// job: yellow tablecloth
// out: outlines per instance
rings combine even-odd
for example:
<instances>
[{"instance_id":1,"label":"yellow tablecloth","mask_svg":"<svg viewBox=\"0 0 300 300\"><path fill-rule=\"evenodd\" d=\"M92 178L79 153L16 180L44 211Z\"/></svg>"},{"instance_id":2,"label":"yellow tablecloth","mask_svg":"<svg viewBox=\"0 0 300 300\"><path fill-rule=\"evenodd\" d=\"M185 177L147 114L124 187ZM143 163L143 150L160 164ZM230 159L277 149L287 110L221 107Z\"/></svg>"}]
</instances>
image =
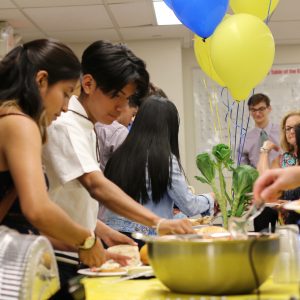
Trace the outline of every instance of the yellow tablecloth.
<instances>
[{"instance_id":1,"label":"yellow tablecloth","mask_svg":"<svg viewBox=\"0 0 300 300\"><path fill-rule=\"evenodd\" d=\"M116 277L104 278L84 278L83 282L85 286L87 300L229 300L233 299L246 300L254 300L258 299L263 300L288 300L293 296L297 299L299 299L299 292L297 284L276 284L270 279L263 284L260 289L261 293L261 297L257 298L256 294L229 296L211 296L173 293L161 283L158 279L138 280L129 280L117 283L113 283L116 279Z\"/></svg>"}]
</instances>

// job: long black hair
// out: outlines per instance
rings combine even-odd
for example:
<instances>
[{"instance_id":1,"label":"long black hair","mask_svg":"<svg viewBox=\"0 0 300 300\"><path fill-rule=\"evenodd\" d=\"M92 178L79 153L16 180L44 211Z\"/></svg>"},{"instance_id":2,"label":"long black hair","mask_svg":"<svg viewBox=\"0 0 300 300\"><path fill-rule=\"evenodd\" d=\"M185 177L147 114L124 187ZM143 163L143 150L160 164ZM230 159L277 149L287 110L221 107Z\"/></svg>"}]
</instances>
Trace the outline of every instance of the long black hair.
<instances>
[{"instance_id":1,"label":"long black hair","mask_svg":"<svg viewBox=\"0 0 300 300\"><path fill-rule=\"evenodd\" d=\"M38 124L41 116L44 110L43 105L35 75L41 70L47 71L48 75L48 85L50 86L62 80L78 79L80 75L80 63L78 59L71 49L65 45L57 41L46 39L39 39L21 45L11 50L3 59L0 63L0 105L9 100L14 100L24 113L32 117Z\"/></svg>"},{"instance_id":2,"label":"long black hair","mask_svg":"<svg viewBox=\"0 0 300 300\"><path fill-rule=\"evenodd\" d=\"M296 152L297 158L297 165L299 165L300 163L300 124L298 124L300 123L296 124L294 128L295 132L295 136L297 148L297 154Z\"/></svg>"},{"instance_id":3,"label":"long black hair","mask_svg":"<svg viewBox=\"0 0 300 300\"><path fill-rule=\"evenodd\" d=\"M139 58L124 44L113 44L107 41L99 40L87 47L83 53L81 62L83 74L91 74L95 80L98 86L104 94L110 95L112 98L120 92L128 83L136 83L136 93L131 101L134 101L136 106L140 105L140 99L147 95L149 87L149 75L147 71L145 62Z\"/></svg>"},{"instance_id":4,"label":"long black hair","mask_svg":"<svg viewBox=\"0 0 300 300\"><path fill-rule=\"evenodd\" d=\"M123 143L113 154L107 164L104 172L105 176L114 182L133 198L143 204L147 203L148 199L146 188L146 182L148 179L152 192L152 198L155 203L158 203L168 188L172 186L172 182L170 174L172 173L172 154L176 157L181 168L178 142L179 122L179 116L175 105L169 100L158 95L151 95L144 100L137 114L130 131L127 137ZM146 178L146 167L148 170L148 178Z\"/></svg>"}]
</instances>

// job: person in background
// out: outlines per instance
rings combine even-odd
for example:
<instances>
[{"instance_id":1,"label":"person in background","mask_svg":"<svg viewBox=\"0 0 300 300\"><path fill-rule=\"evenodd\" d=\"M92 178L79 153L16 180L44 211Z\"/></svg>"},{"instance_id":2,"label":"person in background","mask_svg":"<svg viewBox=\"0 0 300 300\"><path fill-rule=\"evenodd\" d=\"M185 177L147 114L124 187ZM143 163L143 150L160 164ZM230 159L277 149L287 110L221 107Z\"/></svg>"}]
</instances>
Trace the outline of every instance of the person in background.
<instances>
[{"instance_id":1,"label":"person in background","mask_svg":"<svg viewBox=\"0 0 300 300\"><path fill-rule=\"evenodd\" d=\"M95 129L99 143L99 148L101 149L99 159L100 157L100 167L103 172L107 162L111 156L114 151L121 145L127 136L129 131L128 128L137 113L138 107L133 101L129 100L129 102L124 108L121 112L117 120L110 124L109 125L98 122L95 125Z\"/></svg>"},{"instance_id":2,"label":"person in background","mask_svg":"<svg viewBox=\"0 0 300 300\"><path fill-rule=\"evenodd\" d=\"M47 140L46 127L60 115L62 111L66 111L69 97L73 90L80 73L80 63L72 51L66 46L54 40L41 39L32 41L11 50L0 63L0 200L0 220L1 224L17 230L22 233L36 233L40 232L64 242L78 251L80 260L90 267L99 266L106 260L114 257L104 250L99 240L92 235L89 230L76 223L58 206L49 199L41 159L42 144Z\"/></svg>"},{"instance_id":3,"label":"person in background","mask_svg":"<svg viewBox=\"0 0 300 300\"><path fill-rule=\"evenodd\" d=\"M259 177L256 181L254 185L253 191L254 195L254 201L253 199L254 204L259 205L263 202L274 202L282 196L282 192L285 191L294 189L300 186L300 166L294 166L296 167L270 169L266 171L261 175Z\"/></svg>"},{"instance_id":4,"label":"person in background","mask_svg":"<svg viewBox=\"0 0 300 300\"><path fill-rule=\"evenodd\" d=\"M281 148L283 151L283 153L278 155L270 164L268 156L271 150L279 151L279 147L275 144L269 140L265 141L262 147L257 168L260 174L262 174L267 170L271 168L284 168L293 166L298 165L298 145L300 136L298 134L298 141L297 139L295 127L300 123L300 112L290 112L284 116L281 125ZM281 200L296 200L300 198L300 187L292 190L286 191L281 195ZM278 218L281 223L290 223L296 221L296 219L292 220L292 214L283 211L282 218Z\"/></svg>"},{"instance_id":5,"label":"person in background","mask_svg":"<svg viewBox=\"0 0 300 300\"><path fill-rule=\"evenodd\" d=\"M98 122L96 123L95 128L99 144L99 148L101 149L99 157L100 161L100 167L103 172L107 162L113 153L123 142L127 136L133 122L136 114L143 100L135 97L130 99L128 104L124 108L121 112L120 115L116 121L109 125ZM149 90L148 94L158 94L164 97L167 97L163 90L157 87L153 83L149 82ZM101 220L105 210L105 206L100 204L99 203L99 207L98 218Z\"/></svg>"},{"instance_id":6,"label":"person in background","mask_svg":"<svg viewBox=\"0 0 300 300\"><path fill-rule=\"evenodd\" d=\"M275 145L279 145L279 125L270 122L270 114L272 110L269 97L263 93L258 93L251 96L248 101L248 106L250 114L255 124L256 127L246 133L245 140L241 142L242 147L238 150L238 154L237 156L241 164L248 164L255 168L256 168L260 155L260 151L265 141L269 140ZM269 228L270 222L274 232L278 216L277 210L267 207L254 221L254 230L258 232ZM267 157L271 163L278 154L278 153L272 149Z\"/></svg>"},{"instance_id":7,"label":"person in background","mask_svg":"<svg viewBox=\"0 0 300 300\"><path fill-rule=\"evenodd\" d=\"M169 100L158 95L151 95L145 99L138 112L129 134L123 143L113 154L106 166L104 174L109 179L116 184L125 192L142 205L158 215L162 218L173 218L173 207L175 203L183 213L190 216L201 214L214 214L214 201L212 194L194 195L190 190L186 182L183 170L181 166L178 141L179 125L179 116L175 105ZM109 210L106 210L103 217L104 222L112 228L130 236L132 232L139 231L149 235L155 234L154 230L146 226L133 222L127 218ZM141 247L143 243L137 241Z\"/></svg>"},{"instance_id":8,"label":"person in background","mask_svg":"<svg viewBox=\"0 0 300 300\"><path fill-rule=\"evenodd\" d=\"M250 114L255 124L255 128L247 132L245 139L242 144L244 149L239 149L240 164L246 164L250 165L256 169L260 154L260 150L266 140L272 141L275 145L279 146L280 130L278 125L270 122L270 116L272 109L269 97L263 94L259 93L260 94L255 94L249 98L248 102L248 106ZM278 155L278 153L272 149L268 156L270 162L274 160Z\"/></svg>"},{"instance_id":9,"label":"person in background","mask_svg":"<svg viewBox=\"0 0 300 300\"><path fill-rule=\"evenodd\" d=\"M49 142L44 149L43 156L50 183L50 188L49 192L53 200L67 212L70 217L96 233L108 246L119 243L134 243L131 239L115 231L97 219L98 209L98 204L101 203L118 214L150 227L159 227L161 234L173 232L180 233L193 233L192 225L186 220L165 220L136 202L127 195L118 187L104 176L99 167L99 155L101 150L98 146L94 126L98 122L110 124L118 118L123 109L133 97L142 98L148 93L149 75L146 69L145 63L123 44L114 44L103 41L96 41L85 49L82 56L82 76L81 81L82 89L79 97L72 96L69 103L69 109L53 122L48 130ZM66 277L74 275L76 271L73 266L64 264L60 269L64 269ZM63 253L64 257L68 254L68 259L72 258L72 253ZM64 249L63 244L60 249Z\"/></svg>"}]
</instances>

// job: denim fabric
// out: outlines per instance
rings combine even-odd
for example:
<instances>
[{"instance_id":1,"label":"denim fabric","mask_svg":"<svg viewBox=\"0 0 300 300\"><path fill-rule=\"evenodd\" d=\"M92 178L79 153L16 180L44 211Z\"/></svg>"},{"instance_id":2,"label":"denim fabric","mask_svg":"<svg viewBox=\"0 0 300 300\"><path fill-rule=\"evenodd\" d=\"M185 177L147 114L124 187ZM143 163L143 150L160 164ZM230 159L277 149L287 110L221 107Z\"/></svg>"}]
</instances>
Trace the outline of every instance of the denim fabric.
<instances>
[{"instance_id":1,"label":"denim fabric","mask_svg":"<svg viewBox=\"0 0 300 300\"><path fill-rule=\"evenodd\" d=\"M147 184L147 192L149 197L149 201L144 206L162 218L173 219L173 208L175 204L179 208L181 212L188 216L192 216L202 214L208 215L213 214L214 206L214 201L211 194L195 195L191 192L187 184L184 176L179 167L177 159L173 155L172 160L172 186L168 188L165 194L157 205L152 199L152 192L150 186ZM108 225L118 231L129 232L139 231L148 234L155 234L154 229L135 223L108 210L106 210L103 215L103 221Z\"/></svg>"}]
</instances>

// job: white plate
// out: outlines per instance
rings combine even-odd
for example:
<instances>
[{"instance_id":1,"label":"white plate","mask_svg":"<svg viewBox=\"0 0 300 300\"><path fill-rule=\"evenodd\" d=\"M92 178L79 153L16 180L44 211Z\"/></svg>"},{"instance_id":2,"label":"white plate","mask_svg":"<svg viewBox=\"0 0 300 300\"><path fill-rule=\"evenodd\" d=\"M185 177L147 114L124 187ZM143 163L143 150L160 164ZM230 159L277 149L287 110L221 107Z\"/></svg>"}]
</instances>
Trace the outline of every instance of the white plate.
<instances>
[{"instance_id":1,"label":"white plate","mask_svg":"<svg viewBox=\"0 0 300 300\"><path fill-rule=\"evenodd\" d=\"M272 202L266 202L265 205L267 207L276 207L282 205L282 203Z\"/></svg>"},{"instance_id":2,"label":"white plate","mask_svg":"<svg viewBox=\"0 0 300 300\"><path fill-rule=\"evenodd\" d=\"M285 204L284 204L283 208L289 210L300 211L300 201L298 200L294 201L292 201Z\"/></svg>"},{"instance_id":3,"label":"white plate","mask_svg":"<svg viewBox=\"0 0 300 300\"><path fill-rule=\"evenodd\" d=\"M127 270L115 272L103 272L91 271L91 268L81 269L77 271L77 273L88 276L106 277L118 276L125 275L127 274Z\"/></svg>"}]
</instances>

